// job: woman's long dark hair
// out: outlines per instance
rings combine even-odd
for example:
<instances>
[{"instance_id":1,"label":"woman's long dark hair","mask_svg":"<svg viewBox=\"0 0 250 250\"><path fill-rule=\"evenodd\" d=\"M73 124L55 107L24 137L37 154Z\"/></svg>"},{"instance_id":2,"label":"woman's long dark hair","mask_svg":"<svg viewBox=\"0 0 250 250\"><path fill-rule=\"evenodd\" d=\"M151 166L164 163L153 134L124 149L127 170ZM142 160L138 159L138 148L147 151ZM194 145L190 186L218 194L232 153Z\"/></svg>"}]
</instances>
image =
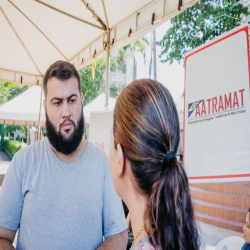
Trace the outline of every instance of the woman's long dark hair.
<instances>
[{"instance_id":1,"label":"woman's long dark hair","mask_svg":"<svg viewBox=\"0 0 250 250\"><path fill-rule=\"evenodd\" d=\"M156 249L171 250L198 250L198 230L196 224L189 190L188 181L185 171L181 164L174 158L167 163L164 160L167 153L172 151L176 154L180 138L178 114L173 100L168 90L162 85L159 82L147 79L135 80L122 91L117 100L114 112L114 121L113 128L115 147L116 149L118 142L122 147L125 157L129 160L134 178L137 192L146 197L148 202L144 216L144 221L147 222L146 229L150 242Z\"/></svg>"}]
</instances>

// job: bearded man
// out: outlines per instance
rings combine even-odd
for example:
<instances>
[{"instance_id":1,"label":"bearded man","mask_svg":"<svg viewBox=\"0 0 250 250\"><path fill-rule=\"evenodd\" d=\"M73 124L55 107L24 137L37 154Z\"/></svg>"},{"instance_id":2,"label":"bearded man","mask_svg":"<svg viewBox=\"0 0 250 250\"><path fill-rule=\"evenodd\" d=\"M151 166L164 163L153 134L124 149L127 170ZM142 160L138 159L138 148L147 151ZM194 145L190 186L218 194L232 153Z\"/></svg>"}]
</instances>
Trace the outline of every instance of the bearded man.
<instances>
[{"instance_id":1,"label":"bearded man","mask_svg":"<svg viewBox=\"0 0 250 250\"><path fill-rule=\"evenodd\" d=\"M81 92L80 76L72 64L62 61L58 61L51 65L45 74L43 83L45 99L43 103L46 115L46 128L47 136L34 144L23 149L15 154L4 180L0 193L0 248L5 250L14 249L12 244L18 229L17 249L24 250L81 250L125 249L127 242L126 224L121 201L116 194L114 188L106 154L98 148L83 138L84 127L83 104L83 96Z\"/></svg>"}]
</instances>

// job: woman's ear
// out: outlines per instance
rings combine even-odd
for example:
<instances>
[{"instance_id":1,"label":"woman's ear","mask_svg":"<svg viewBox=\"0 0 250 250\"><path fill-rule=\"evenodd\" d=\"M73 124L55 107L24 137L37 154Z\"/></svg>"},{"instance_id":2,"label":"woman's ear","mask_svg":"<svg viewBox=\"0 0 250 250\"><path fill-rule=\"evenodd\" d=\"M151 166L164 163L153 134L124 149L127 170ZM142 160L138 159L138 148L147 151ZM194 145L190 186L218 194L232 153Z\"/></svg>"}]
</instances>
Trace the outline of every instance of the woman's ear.
<instances>
[{"instance_id":1,"label":"woman's ear","mask_svg":"<svg viewBox=\"0 0 250 250\"><path fill-rule=\"evenodd\" d=\"M119 179L122 176L125 170L125 159L124 154L122 148L120 144L117 144L118 160L117 176Z\"/></svg>"}]
</instances>

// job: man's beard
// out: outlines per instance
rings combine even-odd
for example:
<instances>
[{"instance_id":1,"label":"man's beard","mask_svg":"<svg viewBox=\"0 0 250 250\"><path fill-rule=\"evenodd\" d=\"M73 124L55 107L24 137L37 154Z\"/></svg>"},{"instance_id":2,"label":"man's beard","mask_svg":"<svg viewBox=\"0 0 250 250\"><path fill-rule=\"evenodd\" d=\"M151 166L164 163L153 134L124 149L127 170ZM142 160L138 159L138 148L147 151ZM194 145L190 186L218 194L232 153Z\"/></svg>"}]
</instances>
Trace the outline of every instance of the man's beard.
<instances>
[{"instance_id":1,"label":"man's beard","mask_svg":"<svg viewBox=\"0 0 250 250\"><path fill-rule=\"evenodd\" d=\"M55 127L48 117L47 112L46 113L46 133L49 140L51 144L55 149L57 151L64 154L64 155L68 155L74 152L77 148L81 142L83 136L84 130L84 121L83 110L79 119L76 126L75 122L73 121L69 118L64 120L59 126L59 132L57 132ZM62 125L67 121L71 122L74 128L73 132L68 138L64 138L63 134L61 132Z\"/></svg>"}]
</instances>

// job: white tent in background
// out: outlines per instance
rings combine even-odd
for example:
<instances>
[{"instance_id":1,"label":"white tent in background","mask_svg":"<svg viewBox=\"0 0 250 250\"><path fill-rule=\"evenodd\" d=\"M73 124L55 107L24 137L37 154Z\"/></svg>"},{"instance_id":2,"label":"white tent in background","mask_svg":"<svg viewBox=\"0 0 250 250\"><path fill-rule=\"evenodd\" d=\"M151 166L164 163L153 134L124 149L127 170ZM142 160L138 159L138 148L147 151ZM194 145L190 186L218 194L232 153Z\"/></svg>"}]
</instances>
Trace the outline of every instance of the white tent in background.
<instances>
[{"instance_id":1,"label":"white tent in background","mask_svg":"<svg viewBox=\"0 0 250 250\"><path fill-rule=\"evenodd\" d=\"M85 106L84 107L83 109L85 122L86 123L88 124L90 119L90 113L92 112L101 111L105 111L105 104L104 106L105 100L105 94L103 93L101 94ZM116 101L116 99L111 97L109 97L109 103L108 110L110 111L114 110L115 105Z\"/></svg>"},{"instance_id":2,"label":"white tent in background","mask_svg":"<svg viewBox=\"0 0 250 250\"><path fill-rule=\"evenodd\" d=\"M40 100L41 94L41 87L37 86L32 86L24 92L1 106L0 107L0 124L24 125L30 125L37 126L39 117ZM43 106L42 104L41 111L41 125L44 126L45 120L45 115ZM44 99L44 95L42 93L42 99Z\"/></svg>"}]
</instances>

